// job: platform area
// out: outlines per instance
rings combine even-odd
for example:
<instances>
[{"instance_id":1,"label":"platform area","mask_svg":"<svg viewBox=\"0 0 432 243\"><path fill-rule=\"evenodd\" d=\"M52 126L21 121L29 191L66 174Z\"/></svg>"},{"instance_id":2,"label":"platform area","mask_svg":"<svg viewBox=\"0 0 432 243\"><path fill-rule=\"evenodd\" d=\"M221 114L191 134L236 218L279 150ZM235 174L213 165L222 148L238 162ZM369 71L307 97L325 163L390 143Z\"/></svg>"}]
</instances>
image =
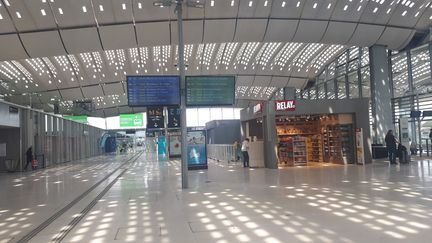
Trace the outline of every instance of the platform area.
<instances>
[{"instance_id":1,"label":"platform area","mask_svg":"<svg viewBox=\"0 0 432 243\"><path fill-rule=\"evenodd\" d=\"M189 172L189 189L181 190L180 161L157 162L153 155L139 153L119 156L103 156L62 165L34 172L0 174L0 242L177 242L267 242L271 243L288 242L429 242L432 235L432 160L424 159L407 165L393 166L380 162L364 166L323 166L284 168L279 170L244 168L237 164L210 162L208 170Z\"/></svg>"}]
</instances>

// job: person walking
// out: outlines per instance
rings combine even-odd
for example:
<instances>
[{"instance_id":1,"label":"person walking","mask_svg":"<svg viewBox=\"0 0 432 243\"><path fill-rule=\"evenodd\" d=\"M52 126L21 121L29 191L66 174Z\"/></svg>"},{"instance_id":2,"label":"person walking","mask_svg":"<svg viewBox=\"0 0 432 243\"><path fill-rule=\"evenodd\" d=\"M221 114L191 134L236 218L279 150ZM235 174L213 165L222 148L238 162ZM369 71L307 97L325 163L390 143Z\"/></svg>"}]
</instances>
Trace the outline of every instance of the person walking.
<instances>
[{"instance_id":1,"label":"person walking","mask_svg":"<svg viewBox=\"0 0 432 243\"><path fill-rule=\"evenodd\" d=\"M431 144L431 149L432 147L432 127L430 130L429 136ZM429 150L429 148L425 148L427 149L428 152Z\"/></svg>"},{"instance_id":2,"label":"person walking","mask_svg":"<svg viewBox=\"0 0 432 243\"><path fill-rule=\"evenodd\" d=\"M28 165L31 164L32 160L33 160L33 156L32 147L30 146L26 152L26 163L25 170L27 170Z\"/></svg>"},{"instance_id":3,"label":"person walking","mask_svg":"<svg viewBox=\"0 0 432 243\"><path fill-rule=\"evenodd\" d=\"M397 141L393 134L393 130L389 130L386 135L385 140L389 158L390 162L390 164L396 164L396 151L397 145L396 147Z\"/></svg>"},{"instance_id":4,"label":"person walking","mask_svg":"<svg viewBox=\"0 0 432 243\"><path fill-rule=\"evenodd\" d=\"M248 152L249 148L249 140L247 137L242 143L241 149L243 157L243 163L244 167L249 167L249 156Z\"/></svg>"}]
</instances>

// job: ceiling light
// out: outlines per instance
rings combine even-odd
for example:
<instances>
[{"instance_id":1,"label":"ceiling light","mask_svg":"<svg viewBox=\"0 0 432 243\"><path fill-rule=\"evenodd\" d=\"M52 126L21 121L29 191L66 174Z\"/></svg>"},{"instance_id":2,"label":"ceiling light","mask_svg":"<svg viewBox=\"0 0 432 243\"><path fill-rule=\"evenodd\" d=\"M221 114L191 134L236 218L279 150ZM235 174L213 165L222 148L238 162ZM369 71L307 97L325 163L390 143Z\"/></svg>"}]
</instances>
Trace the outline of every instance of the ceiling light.
<instances>
[{"instance_id":1,"label":"ceiling light","mask_svg":"<svg viewBox=\"0 0 432 243\"><path fill-rule=\"evenodd\" d=\"M391 12L391 8L389 8L386 13L387 14L389 14Z\"/></svg>"},{"instance_id":2,"label":"ceiling light","mask_svg":"<svg viewBox=\"0 0 432 243\"><path fill-rule=\"evenodd\" d=\"M141 9L142 9L142 3L140 1L138 4L138 8Z\"/></svg>"},{"instance_id":3,"label":"ceiling light","mask_svg":"<svg viewBox=\"0 0 432 243\"><path fill-rule=\"evenodd\" d=\"M17 11L16 14L19 19L21 19L22 18L20 13Z\"/></svg>"},{"instance_id":4,"label":"ceiling light","mask_svg":"<svg viewBox=\"0 0 432 243\"><path fill-rule=\"evenodd\" d=\"M63 11L62 8L59 8L58 10L60 15L63 15Z\"/></svg>"},{"instance_id":5,"label":"ceiling light","mask_svg":"<svg viewBox=\"0 0 432 243\"><path fill-rule=\"evenodd\" d=\"M357 10L358 11L360 11L362 7L363 6L359 6Z\"/></svg>"},{"instance_id":6,"label":"ceiling light","mask_svg":"<svg viewBox=\"0 0 432 243\"><path fill-rule=\"evenodd\" d=\"M84 6L83 5L82 10L85 14L87 11L87 10L86 6Z\"/></svg>"},{"instance_id":7,"label":"ceiling light","mask_svg":"<svg viewBox=\"0 0 432 243\"><path fill-rule=\"evenodd\" d=\"M327 9L330 9L332 5L330 2L327 7Z\"/></svg>"},{"instance_id":8,"label":"ceiling light","mask_svg":"<svg viewBox=\"0 0 432 243\"><path fill-rule=\"evenodd\" d=\"M267 7L268 3L268 1L267 0L264 2L264 6Z\"/></svg>"},{"instance_id":9,"label":"ceiling light","mask_svg":"<svg viewBox=\"0 0 432 243\"><path fill-rule=\"evenodd\" d=\"M211 5L210 3L211 7L214 7L214 0L211 0Z\"/></svg>"},{"instance_id":10,"label":"ceiling light","mask_svg":"<svg viewBox=\"0 0 432 243\"><path fill-rule=\"evenodd\" d=\"M232 0L231 3L231 7L234 6L235 2L236 1Z\"/></svg>"},{"instance_id":11,"label":"ceiling light","mask_svg":"<svg viewBox=\"0 0 432 243\"><path fill-rule=\"evenodd\" d=\"M345 5L343 9L345 12L348 8L348 5Z\"/></svg>"},{"instance_id":12,"label":"ceiling light","mask_svg":"<svg viewBox=\"0 0 432 243\"><path fill-rule=\"evenodd\" d=\"M99 8L101 12L104 11L103 5L99 5Z\"/></svg>"},{"instance_id":13,"label":"ceiling light","mask_svg":"<svg viewBox=\"0 0 432 243\"><path fill-rule=\"evenodd\" d=\"M317 7L317 3L314 3L313 8L315 9Z\"/></svg>"},{"instance_id":14,"label":"ceiling light","mask_svg":"<svg viewBox=\"0 0 432 243\"><path fill-rule=\"evenodd\" d=\"M42 0L42 3L46 3L46 0Z\"/></svg>"},{"instance_id":15,"label":"ceiling light","mask_svg":"<svg viewBox=\"0 0 432 243\"><path fill-rule=\"evenodd\" d=\"M300 5L300 1L298 1L296 7L298 8ZM285 1L284 0L284 2L285 2Z\"/></svg>"},{"instance_id":16,"label":"ceiling light","mask_svg":"<svg viewBox=\"0 0 432 243\"><path fill-rule=\"evenodd\" d=\"M373 13L376 13L378 10L377 6L373 11Z\"/></svg>"},{"instance_id":17,"label":"ceiling light","mask_svg":"<svg viewBox=\"0 0 432 243\"><path fill-rule=\"evenodd\" d=\"M249 1L249 2L248 6L251 7L252 7L253 3L253 1Z\"/></svg>"},{"instance_id":18,"label":"ceiling light","mask_svg":"<svg viewBox=\"0 0 432 243\"><path fill-rule=\"evenodd\" d=\"M3 18L3 17L0 13L0 20L4 19Z\"/></svg>"},{"instance_id":19,"label":"ceiling light","mask_svg":"<svg viewBox=\"0 0 432 243\"><path fill-rule=\"evenodd\" d=\"M126 4L124 2L122 5L122 9L125 10L126 10Z\"/></svg>"},{"instance_id":20,"label":"ceiling light","mask_svg":"<svg viewBox=\"0 0 432 243\"><path fill-rule=\"evenodd\" d=\"M4 2L6 6L10 6L10 2L9 4L8 0L4 0Z\"/></svg>"},{"instance_id":21,"label":"ceiling light","mask_svg":"<svg viewBox=\"0 0 432 243\"><path fill-rule=\"evenodd\" d=\"M281 6L284 7L285 7L286 3L287 2L283 1Z\"/></svg>"},{"instance_id":22,"label":"ceiling light","mask_svg":"<svg viewBox=\"0 0 432 243\"><path fill-rule=\"evenodd\" d=\"M406 9L402 14L402 16L405 16L407 12Z\"/></svg>"},{"instance_id":23,"label":"ceiling light","mask_svg":"<svg viewBox=\"0 0 432 243\"><path fill-rule=\"evenodd\" d=\"M41 14L44 16L46 16L46 13L44 9L41 9Z\"/></svg>"}]
</instances>

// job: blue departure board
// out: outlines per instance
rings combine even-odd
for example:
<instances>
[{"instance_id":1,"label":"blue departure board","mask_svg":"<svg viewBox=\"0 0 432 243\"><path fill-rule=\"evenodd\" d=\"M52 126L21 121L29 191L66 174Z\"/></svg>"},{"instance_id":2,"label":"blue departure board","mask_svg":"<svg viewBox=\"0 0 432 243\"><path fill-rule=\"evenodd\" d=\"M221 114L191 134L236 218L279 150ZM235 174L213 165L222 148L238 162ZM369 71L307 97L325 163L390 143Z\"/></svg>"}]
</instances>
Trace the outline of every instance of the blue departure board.
<instances>
[{"instance_id":1,"label":"blue departure board","mask_svg":"<svg viewBox=\"0 0 432 243\"><path fill-rule=\"evenodd\" d=\"M179 76L127 76L128 105L132 107L147 106L161 106L180 105L180 80Z\"/></svg>"}]
</instances>

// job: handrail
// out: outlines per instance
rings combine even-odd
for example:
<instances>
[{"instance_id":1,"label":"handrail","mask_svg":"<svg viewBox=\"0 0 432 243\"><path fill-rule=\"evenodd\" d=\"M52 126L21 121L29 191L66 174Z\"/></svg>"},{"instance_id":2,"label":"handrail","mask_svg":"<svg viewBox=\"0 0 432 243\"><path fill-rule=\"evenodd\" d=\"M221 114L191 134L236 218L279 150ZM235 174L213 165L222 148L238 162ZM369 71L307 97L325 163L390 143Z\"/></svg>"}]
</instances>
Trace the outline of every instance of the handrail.
<instances>
[{"instance_id":1,"label":"handrail","mask_svg":"<svg viewBox=\"0 0 432 243\"><path fill-rule=\"evenodd\" d=\"M215 160L219 162L221 161L229 163L239 161L241 156L240 151L236 151L236 149L230 144L208 144L207 146L207 150L208 158Z\"/></svg>"}]
</instances>

